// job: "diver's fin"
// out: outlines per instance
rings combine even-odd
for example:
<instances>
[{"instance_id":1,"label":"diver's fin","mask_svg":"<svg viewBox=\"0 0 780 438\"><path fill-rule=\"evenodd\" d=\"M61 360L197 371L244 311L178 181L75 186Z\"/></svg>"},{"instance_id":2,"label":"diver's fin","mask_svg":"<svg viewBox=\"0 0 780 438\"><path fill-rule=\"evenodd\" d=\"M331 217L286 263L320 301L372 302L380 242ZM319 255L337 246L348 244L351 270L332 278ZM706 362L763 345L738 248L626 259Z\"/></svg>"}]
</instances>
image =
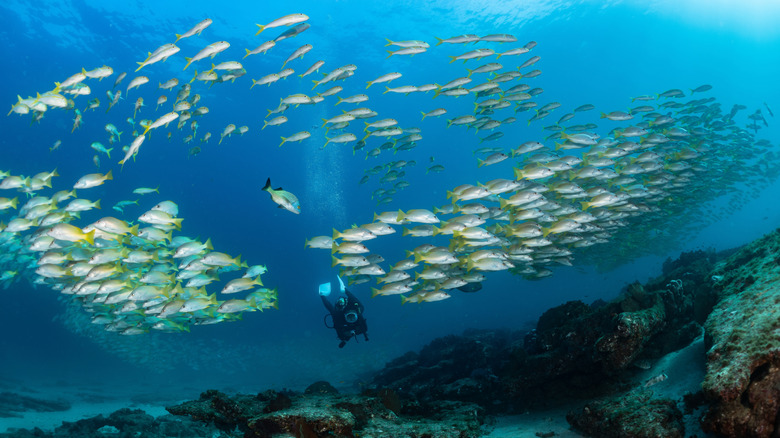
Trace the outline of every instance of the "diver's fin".
<instances>
[{"instance_id":1,"label":"diver's fin","mask_svg":"<svg viewBox=\"0 0 780 438\"><path fill-rule=\"evenodd\" d=\"M337 276L339 282L341 293L345 292L346 289L344 284L343 281L340 276Z\"/></svg>"}]
</instances>

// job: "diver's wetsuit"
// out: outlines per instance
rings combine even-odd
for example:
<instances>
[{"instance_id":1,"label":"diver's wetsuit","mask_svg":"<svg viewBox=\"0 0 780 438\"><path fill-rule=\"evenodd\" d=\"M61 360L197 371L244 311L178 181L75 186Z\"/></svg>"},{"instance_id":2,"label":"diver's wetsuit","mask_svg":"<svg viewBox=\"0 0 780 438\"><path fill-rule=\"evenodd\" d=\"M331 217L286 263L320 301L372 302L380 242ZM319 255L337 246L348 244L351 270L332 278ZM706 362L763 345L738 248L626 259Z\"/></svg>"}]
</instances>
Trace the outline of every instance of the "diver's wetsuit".
<instances>
[{"instance_id":1,"label":"diver's wetsuit","mask_svg":"<svg viewBox=\"0 0 780 438\"><path fill-rule=\"evenodd\" d=\"M333 328L335 329L340 340L339 348L343 348L346 343L354 336L363 334L365 340L368 341L366 320L363 315L364 307L361 303L350 291L345 290L347 297L347 303L343 309L337 309L325 296L321 296L324 305L329 312L333 320ZM357 320L353 323L347 322L345 315L351 310L357 312Z\"/></svg>"}]
</instances>

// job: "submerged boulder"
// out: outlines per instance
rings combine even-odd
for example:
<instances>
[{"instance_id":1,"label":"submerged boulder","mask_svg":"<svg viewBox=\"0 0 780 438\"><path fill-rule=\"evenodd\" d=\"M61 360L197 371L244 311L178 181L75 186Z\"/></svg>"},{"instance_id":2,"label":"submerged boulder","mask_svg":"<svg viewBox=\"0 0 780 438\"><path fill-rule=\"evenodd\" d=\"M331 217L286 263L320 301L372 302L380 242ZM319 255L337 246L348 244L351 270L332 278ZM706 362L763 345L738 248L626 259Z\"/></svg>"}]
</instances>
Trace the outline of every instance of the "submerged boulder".
<instances>
[{"instance_id":1,"label":"submerged boulder","mask_svg":"<svg viewBox=\"0 0 780 438\"><path fill-rule=\"evenodd\" d=\"M390 388L406 397L425 403L441 400L451 400L471 402L484 406L491 406L504 398L501 394L505 388L501 385L497 373L508 360L512 345L523 340L520 332L481 330L468 330L461 336L451 335L436 339L427 345L418 353L410 352L390 362L374 376L373 383L378 388Z\"/></svg>"},{"instance_id":2,"label":"submerged boulder","mask_svg":"<svg viewBox=\"0 0 780 438\"><path fill-rule=\"evenodd\" d=\"M682 412L676 407L676 403L672 400L652 398L652 391L633 391L627 394L604 400L591 402L582 408L571 412L567 416L568 422L577 430L589 436L603 438L684 438L685 434Z\"/></svg>"}]
</instances>

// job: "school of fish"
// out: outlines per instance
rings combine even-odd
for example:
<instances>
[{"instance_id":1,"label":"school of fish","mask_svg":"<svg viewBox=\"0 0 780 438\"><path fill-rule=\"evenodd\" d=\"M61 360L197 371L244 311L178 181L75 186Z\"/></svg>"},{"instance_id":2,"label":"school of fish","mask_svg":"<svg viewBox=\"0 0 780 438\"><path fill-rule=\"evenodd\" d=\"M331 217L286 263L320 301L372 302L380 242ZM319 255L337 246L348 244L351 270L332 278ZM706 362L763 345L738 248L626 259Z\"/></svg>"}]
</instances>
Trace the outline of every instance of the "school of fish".
<instances>
[{"instance_id":1,"label":"school of fish","mask_svg":"<svg viewBox=\"0 0 780 438\"><path fill-rule=\"evenodd\" d=\"M330 260L352 284L374 282L373 295L401 295L403 304L439 301L449 298L453 290L476 291L491 272L505 271L531 279L548 277L554 266L572 266L576 254L605 266L669 247L673 241L718 218L703 211L705 203L747 185L756 194L780 174L780 166L769 141L756 139L760 122L769 125L760 108L749 117L753 124L740 128L734 118L746 106L736 105L727 114L714 97L703 97L712 87L706 84L687 92L677 89L635 97L627 112L609 108L601 112L601 125L580 121L597 108L589 103L542 102L543 89L532 84L540 74L534 40L521 45L513 34L463 35L438 39L435 45L419 40L387 41L388 58L426 56L428 62L468 64L460 77L436 78L438 82L413 85L396 83L404 73L392 71L363 82L355 78L358 67L350 63L319 73L327 61L318 59L293 79L306 53L316 53L316 44L305 43L295 48L281 41L302 35L310 26L306 15L297 12L258 26L257 36L271 28L288 27L282 34L246 51L241 61L222 59L231 46L228 41L214 41L184 61L195 69L191 76L155 79L162 93L153 106L155 116L135 122L137 115L152 112L138 96L126 121L133 129L116 171L84 175L70 188L49 195L57 170L29 176L0 172L0 191L17 190L18 196L0 197L2 219L0 281L6 285L25 277L74 297L105 329L133 335L153 330L186 331L190 325L235 320L244 312L276 307L277 290L265 288L260 280L265 266L248 266L237 257L213 251L212 244L173 234L182 228L176 203L163 200L137 218L123 219L107 216L91 224L77 226L80 212L100 207L99 202L75 196L113 179L141 156L142 147L151 148L151 138L182 131L184 145L199 139L200 145L190 147L188 157L196 157L213 135L198 129L210 110L202 104L197 88L235 81L248 74L246 57L266 54L273 49L291 53L275 73L263 72L234 86L281 86L279 80L312 81L315 94L292 93L268 110L261 129L283 130L299 105L325 106L329 115L321 123L325 136L307 131L283 133L279 147L296 142L321 142L322 148L348 144L354 153L365 150L365 161L421 150L422 128L401 126L393 114L381 115L369 107L371 101L431 92L432 106L420 109L421 121L435 119L443 129L465 129L460 148L473 152L475 169L492 166L505 169L507 176L481 183L472 180L451 188L438 206L384 211L358 226L307 239L305 247L330 250ZM75 104L115 72L110 66L75 73L48 91L15 102L8 114L28 115L39 123L49 110L73 111L73 133L101 102L93 97L81 111ZM359 184L379 183L371 196L378 206L394 202L393 196L411 185L403 177L418 161L396 159L368 167ZM179 40L198 37L213 23L207 19L146 55L124 90L125 97L153 81L138 71L180 54ZM406 258L392 263L369 251L370 240L400 232L410 238ZM262 188L279 207L297 215L307 212L293 193L272 186L269 178ZM540 128L551 134L507 146L504 133L556 119L555 123ZM107 91L107 113L123 99L119 86L128 73L119 73ZM474 99L473 112L451 114L447 107L461 95ZM250 126L230 123L220 133L219 143L249 131ZM93 162L111 158L111 148L95 140ZM122 131L108 123L109 146L122 141ZM447 171L431 157L425 174ZM225 286L217 293L207 293L208 284L221 281ZM734 197L728 209L736 210L748 197ZM117 212L138 201L127 200L113 206ZM241 298L228 299L225 295L249 291ZM141 195L156 191L146 188L135 193ZM460 53L444 56L445 48ZM526 126L517 122L526 113Z\"/></svg>"}]
</instances>

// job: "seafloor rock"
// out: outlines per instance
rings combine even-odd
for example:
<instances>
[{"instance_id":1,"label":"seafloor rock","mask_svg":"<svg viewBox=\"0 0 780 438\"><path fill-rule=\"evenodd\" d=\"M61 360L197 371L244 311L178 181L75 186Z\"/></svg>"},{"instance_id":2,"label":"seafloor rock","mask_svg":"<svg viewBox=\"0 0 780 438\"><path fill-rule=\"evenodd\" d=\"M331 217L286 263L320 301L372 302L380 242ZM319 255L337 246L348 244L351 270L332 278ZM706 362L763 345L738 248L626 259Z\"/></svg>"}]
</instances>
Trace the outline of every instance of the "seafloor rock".
<instances>
[{"instance_id":1,"label":"seafloor rock","mask_svg":"<svg viewBox=\"0 0 780 438\"><path fill-rule=\"evenodd\" d=\"M685 432L682 420L683 415L672 400L652 399L652 391L632 391L632 392L612 399L591 402L581 409L567 413L567 420L574 428L588 436L603 438L684 438Z\"/></svg>"},{"instance_id":2,"label":"seafloor rock","mask_svg":"<svg viewBox=\"0 0 780 438\"><path fill-rule=\"evenodd\" d=\"M426 346L418 353L408 353L389 362L374 378L373 382L379 388L388 387L405 397L425 403L437 400L456 400L473 402L483 406L490 406L496 401L500 401L503 389L496 374L502 366L510 360L511 345L522 341L522 333L509 331L469 330L462 336L451 335L436 339Z\"/></svg>"},{"instance_id":3,"label":"seafloor rock","mask_svg":"<svg viewBox=\"0 0 780 438\"><path fill-rule=\"evenodd\" d=\"M212 423L220 430L227 432L234 430L238 425L247 424L250 418L255 418L263 414L266 407L277 398L275 391L267 391L256 396L246 395L238 395L231 397L221 392L214 390L208 390L200 395L200 399L165 408L173 415L186 415L197 421Z\"/></svg>"},{"instance_id":4,"label":"seafloor rock","mask_svg":"<svg viewBox=\"0 0 780 438\"><path fill-rule=\"evenodd\" d=\"M780 232L774 232L752 243L730 257L713 271L710 284L719 294L719 301L705 323L707 349L707 372L702 388L711 406L702 421L703 429L729 437L776 437L780 432L778 421L780 417Z\"/></svg>"},{"instance_id":5,"label":"seafloor rock","mask_svg":"<svg viewBox=\"0 0 780 438\"><path fill-rule=\"evenodd\" d=\"M22 413L26 411L47 412L65 411L71 408L70 403L64 400L49 400L27 396L12 392L0 392L0 418L9 417L20 417Z\"/></svg>"},{"instance_id":6,"label":"seafloor rock","mask_svg":"<svg viewBox=\"0 0 780 438\"><path fill-rule=\"evenodd\" d=\"M135 438L139 437L148 438L186 437L218 437L219 433L210 426L179 418L169 415L161 416L156 419L141 410L121 409L112 413L107 417L101 415L73 422L65 422L53 431L44 431L38 428L11 430L5 433L0 433L0 438L104 438L108 437L125 438Z\"/></svg>"},{"instance_id":7,"label":"seafloor rock","mask_svg":"<svg viewBox=\"0 0 780 438\"><path fill-rule=\"evenodd\" d=\"M244 437L296 436L309 438L322 437L411 437L477 437L484 417L484 410L475 404L449 401L434 402L423 406L416 403L409 403L408 408L397 394L390 390L371 391L361 395L342 395L334 392L326 382L318 382L303 394L285 393L287 407L268 409L281 395L270 390L257 396L239 395L231 397L217 391L207 391L197 400L166 408L171 414L189 416L196 420L214 424L224 432L240 431Z\"/></svg>"}]
</instances>

